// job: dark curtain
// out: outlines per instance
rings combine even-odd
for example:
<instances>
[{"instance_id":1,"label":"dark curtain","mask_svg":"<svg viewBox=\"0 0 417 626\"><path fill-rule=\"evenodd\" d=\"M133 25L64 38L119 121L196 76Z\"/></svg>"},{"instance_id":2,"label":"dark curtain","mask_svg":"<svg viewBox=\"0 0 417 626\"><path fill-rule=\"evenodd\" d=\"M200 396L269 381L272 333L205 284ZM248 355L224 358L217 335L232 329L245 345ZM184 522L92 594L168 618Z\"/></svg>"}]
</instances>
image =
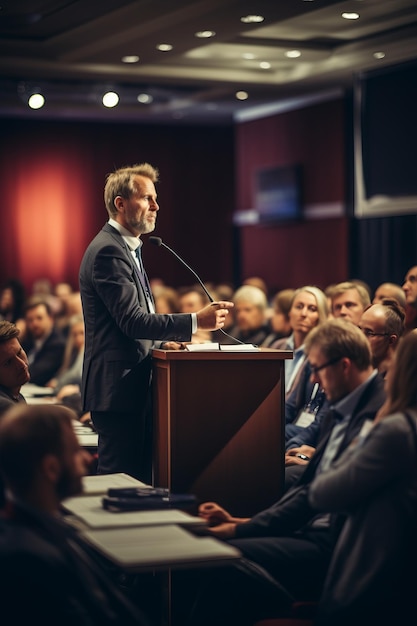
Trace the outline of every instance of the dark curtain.
<instances>
[{"instance_id":1,"label":"dark curtain","mask_svg":"<svg viewBox=\"0 0 417 626\"><path fill-rule=\"evenodd\" d=\"M383 282L392 282L402 285L407 270L412 266L417 264L417 215L405 215L366 219L352 219L351 224L349 241L350 277L362 279L374 289Z\"/></svg>"}]
</instances>

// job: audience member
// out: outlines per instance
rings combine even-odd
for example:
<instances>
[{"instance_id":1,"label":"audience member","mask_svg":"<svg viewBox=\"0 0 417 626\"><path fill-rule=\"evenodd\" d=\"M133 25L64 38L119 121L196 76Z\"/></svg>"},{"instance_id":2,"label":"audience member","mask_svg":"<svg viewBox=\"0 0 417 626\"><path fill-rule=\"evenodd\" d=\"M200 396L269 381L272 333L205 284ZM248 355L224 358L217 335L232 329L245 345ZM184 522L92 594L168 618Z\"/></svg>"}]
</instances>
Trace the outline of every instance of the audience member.
<instances>
[{"instance_id":1,"label":"audience member","mask_svg":"<svg viewBox=\"0 0 417 626\"><path fill-rule=\"evenodd\" d=\"M289 314L290 325L292 330L291 335L287 338L280 339L270 346L274 348L279 349L293 350L293 359L285 361L285 393L287 398L296 387L301 377L302 372L307 365L307 358L304 349L305 340L310 331L318 325L326 321L328 313L326 297L322 290L314 286L304 286L295 290L291 303ZM309 390L310 394L309 399L312 391L312 385ZM309 379L309 373L306 378Z\"/></svg>"},{"instance_id":2,"label":"audience member","mask_svg":"<svg viewBox=\"0 0 417 626\"><path fill-rule=\"evenodd\" d=\"M223 301L211 303L195 314L156 314L148 280L141 258L142 241L141 236L154 231L158 207L155 186L159 172L149 164L145 163L113 171L106 179L104 197L109 219L87 248L82 259L80 270L80 286L85 326L85 352L82 383L83 412L89 412L99 438L98 451L98 474L125 472L147 483L152 482L152 415L151 350L154 345L180 350L198 329L215 330L223 327L224 321L233 303Z\"/></svg>"},{"instance_id":3,"label":"audience member","mask_svg":"<svg viewBox=\"0 0 417 626\"><path fill-rule=\"evenodd\" d=\"M367 289L361 284L357 282L342 282L332 286L328 293L331 299L332 313L335 318L344 318L358 325L361 316L364 310L370 303L370 297Z\"/></svg>"},{"instance_id":4,"label":"audience member","mask_svg":"<svg viewBox=\"0 0 417 626\"><path fill-rule=\"evenodd\" d=\"M409 269L404 280L403 288L406 299L406 331L417 327L417 265Z\"/></svg>"},{"instance_id":5,"label":"audience member","mask_svg":"<svg viewBox=\"0 0 417 626\"><path fill-rule=\"evenodd\" d=\"M70 322L72 317L76 315L82 315L82 308L81 295L79 291L72 291L72 292L61 298L62 307L59 314L55 316L55 325L62 333L66 337L68 336L70 329Z\"/></svg>"},{"instance_id":6,"label":"audience member","mask_svg":"<svg viewBox=\"0 0 417 626\"><path fill-rule=\"evenodd\" d=\"M283 289L276 293L272 301L272 313L269 321L271 332L265 340L262 345L266 347L271 347L274 342L278 340L289 336L292 330L289 315L291 305L295 290L293 289Z\"/></svg>"},{"instance_id":7,"label":"audience member","mask_svg":"<svg viewBox=\"0 0 417 626\"><path fill-rule=\"evenodd\" d=\"M71 318L69 325L70 328L68 337L66 341L65 349L61 367L58 371L56 377L51 380L45 385L54 389L56 395L67 385L77 385L79 389L81 384L83 360L84 356L85 337L84 320L82 314L77 314Z\"/></svg>"},{"instance_id":8,"label":"audience member","mask_svg":"<svg viewBox=\"0 0 417 626\"><path fill-rule=\"evenodd\" d=\"M20 332L16 325L8 321L0 321L0 416L11 406L16 403L23 403L27 402L20 392L23 385L29 381L30 377L27 356L20 343L19 338Z\"/></svg>"},{"instance_id":9,"label":"audience member","mask_svg":"<svg viewBox=\"0 0 417 626\"><path fill-rule=\"evenodd\" d=\"M375 624L382 626L409 623L415 613L415 578L413 574L416 556L417 492L417 449L416 445L417 411L417 331L412 331L401 339L388 376L387 401L384 406L386 414L377 419L370 433L349 449L332 465L330 470L317 475L310 486L309 502L316 510L348 515L340 535L331 560L319 606L317 626L364 626ZM404 417L406 412L409 416L410 422Z\"/></svg>"},{"instance_id":10,"label":"audience member","mask_svg":"<svg viewBox=\"0 0 417 626\"><path fill-rule=\"evenodd\" d=\"M143 626L148 623L143 615L116 586L109 573L74 528L61 519L61 503L66 498L80 494L82 490L82 477L86 474L89 461L88 455L79 445L72 426L73 413L70 409L56 405L23 405L11 408L3 417L0 424L0 471L6 486L6 505L0 521L0 585L2 592L2 624L9 626L35 623L44 626Z\"/></svg>"},{"instance_id":11,"label":"audience member","mask_svg":"<svg viewBox=\"0 0 417 626\"><path fill-rule=\"evenodd\" d=\"M382 303L369 305L362 314L359 324L359 328L363 331L370 343L372 355L373 364L384 378L389 367L400 338L404 334L405 313L403 309L397 304L397 300L384 299Z\"/></svg>"},{"instance_id":12,"label":"audience member","mask_svg":"<svg viewBox=\"0 0 417 626\"><path fill-rule=\"evenodd\" d=\"M20 332L20 339L23 340L26 329L26 326L24 316L24 306L26 298L25 288L19 280L15 279L11 279L3 285L0 294L0 320L4 320L15 323Z\"/></svg>"},{"instance_id":13,"label":"audience member","mask_svg":"<svg viewBox=\"0 0 417 626\"><path fill-rule=\"evenodd\" d=\"M62 364L65 348L65 337L55 328L54 317L48 302L45 300L34 298L28 301L25 308L25 318L27 331L23 346L27 354L31 373L31 382L36 385L40 386L44 386L56 375Z\"/></svg>"},{"instance_id":14,"label":"audience member","mask_svg":"<svg viewBox=\"0 0 417 626\"><path fill-rule=\"evenodd\" d=\"M269 329L267 315L268 302L264 291L253 285L243 285L234 292L233 300L234 304L234 314L235 324L232 328L228 330L229 335L241 342L253 344L257 346L262 345L269 333ZM220 343L224 343L228 344L233 343L229 336L222 339L220 337Z\"/></svg>"},{"instance_id":15,"label":"audience member","mask_svg":"<svg viewBox=\"0 0 417 626\"><path fill-rule=\"evenodd\" d=\"M156 285L153 289L153 294L155 305L155 312L159 314L167 314L178 313L179 311L178 291L174 288L169 286L163 285Z\"/></svg>"},{"instance_id":16,"label":"audience member","mask_svg":"<svg viewBox=\"0 0 417 626\"><path fill-rule=\"evenodd\" d=\"M181 313L194 313L200 310L209 304L210 300L206 294L199 285L194 285L189 287L183 287L178 290L178 303L179 307L178 311ZM212 335L211 331L200 329L192 335L191 343L206 343L212 341Z\"/></svg>"},{"instance_id":17,"label":"audience member","mask_svg":"<svg viewBox=\"0 0 417 626\"><path fill-rule=\"evenodd\" d=\"M401 286L397 284L389 282L386 282L381 284L376 288L372 302L374 304L380 303L385 299L392 299L396 300L401 307L405 309L406 307L406 301L405 294Z\"/></svg>"},{"instance_id":18,"label":"audience member","mask_svg":"<svg viewBox=\"0 0 417 626\"><path fill-rule=\"evenodd\" d=\"M383 304L368 305L361 317L359 327L365 335L370 345L373 365L378 371L380 375L384 378L391 362L399 340L404 330L404 312L398 305L396 301L386 299ZM293 483L303 470L302 466L307 464L314 452L317 445L323 408L313 422L306 428L297 433L290 439L286 441L286 454L285 458L286 470L286 489Z\"/></svg>"},{"instance_id":19,"label":"audience member","mask_svg":"<svg viewBox=\"0 0 417 626\"><path fill-rule=\"evenodd\" d=\"M49 278L43 277L45 278L39 278L35 280L32 286L32 291L30 299L35 299L42 300L47 302L54 317L58 314L61 306L61 302L59 298L53 292L53 288L52 283Z\"/></svg>"},{"instance_id":20,"label":"audience member","mask_svg":"<svg viewBox=\"0 0 417 626\"><path fill-rule=\"evenodd\" d=\"M369 343L361 331L354 325L340 319L327 321L311 331L306 340L306 352L310 361L313 379L324 389L332 409L321 424L320 442L316 452L295 486L287 491L278 502L251 518L236 518L215 503L207 502L200 506L200 515L206 519L210 526L209 532L215 536L230 540L254 566L260 575L264 572L267 579L271 578L288 593L276 594L275 600L268 603L256 596L256 589L248 576L233 575L234 571L207 573L203 580L191 623L202 626L206 624L250 624L261 618L276 617L286 613L290 598L297 600L318 600L343 516L336 519L325 514L319 515L309 502L309 491L312 480L322 472L326 471L360 433L366 421L372 420L385 398L382 379L372 367Z\"/></svg>"},{"instance_id":21,"label":"audience member","mask_svg":"<svg viewBox=\"0 0 417 626\"><path fill-rule=\"evenodd\" d=\"M242 286L245 285L249 285L254 286L263 291L267 298L268 300L268 289L267 285L265 281L262 277L258 276L252 276L247 278L242 281Z\"/></svg>"}]
</instances>

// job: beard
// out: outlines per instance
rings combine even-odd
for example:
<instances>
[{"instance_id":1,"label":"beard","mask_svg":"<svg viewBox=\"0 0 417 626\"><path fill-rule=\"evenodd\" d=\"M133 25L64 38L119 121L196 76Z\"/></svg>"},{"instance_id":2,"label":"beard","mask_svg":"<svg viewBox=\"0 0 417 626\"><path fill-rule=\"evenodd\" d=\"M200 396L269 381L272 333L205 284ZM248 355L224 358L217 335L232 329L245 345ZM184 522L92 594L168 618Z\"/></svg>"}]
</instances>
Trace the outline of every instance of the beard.
<instances>
[{"instance_id":1,"label":"beard","mask_svg":"<svg viewBox=\"0 0 417 626\"><path fill-rule=\"evenodd\" d=\"M146 234L151 232L155 229L156 223L156 215L155 219L151 220L141 217L140 219L136 219L132 217L127 220L128 227L141 234Z\"/></svg>"},{"instance_id":2,"label":"beard","mask_svg":"<svg viewBox=\"0 0 417 626\"><path fill-rule=\"evenodd\" d=\"M61 501L65 499L73 496L78 495L82 492L82 482L81 477L77 475L73 472L67 467L62 467L61 475L56 485L56 491Z\"/></svg>"}]
</instances>

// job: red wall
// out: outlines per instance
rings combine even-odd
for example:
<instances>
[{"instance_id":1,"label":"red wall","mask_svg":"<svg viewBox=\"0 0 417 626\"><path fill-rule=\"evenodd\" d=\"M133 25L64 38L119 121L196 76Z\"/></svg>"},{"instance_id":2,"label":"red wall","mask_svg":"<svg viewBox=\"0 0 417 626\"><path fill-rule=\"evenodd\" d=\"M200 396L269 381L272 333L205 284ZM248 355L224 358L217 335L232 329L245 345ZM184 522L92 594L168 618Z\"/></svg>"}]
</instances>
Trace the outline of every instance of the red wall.
<instances>
[{"instance_id":1,"label":"red wall","mask_svg":"<svg viewBox=\"0 0 417 626\"><path fill-rule=\"evenodd\" d=\"M29 291L37 278L45 277L54 282L65 280L78 286L78 269L85 247L107 219L102 195L106 175L116 167L146 160L160 169L160 181L157 188L161 208L155 232L208 282L235 282L252 275L262 275L272 292L283 287L313 283L322 287L348 277L348 221L346 217L306 220L301 223L270 227L247 226L238 229L233 226L233 212L254 208L254 173L258 168L299 163L303 166L305 204L310 205L345 204L345 102L340 99L229 127L143 126L139 125L5 119L0 120L0 188L2 192L2 209L0 213L0 285L10 278L20 278ZM190 284L195 278L164 249L145 245L144 255L149 274L175 286Z\"/></svg>"},{"instance_id":2,"label":"red wall","mask_svg":"<svg viewBox=\"0 0 417 626\"><path fill-rule=\"evenodd\" d=\"M161 171L157 188L160 207L155 235L160 236L208 281L232 281L232 216L234 208L234 129L230 127L159 127L119 124L1 119L0 124L0 184L2 203L0 214L0 286L10 278L20 278L29 293L36 278L47 277L54 283L61 280L69 281L77 289L79 265L86 246L108 218L102 198L106 175L117 167L147 160ZM178 286L194 282L194 278L164 249L145 244L144 256L150 277L161 277L166 283Z\"/></svg>"},{"instance_id":3,"label":"red wall","mask_svg":"<svg viewBox=\"0 0 417 626\"><path fill-rule=\"evenodd\" d=\"M303 192L305 205L345 205L346 188L345 184L346 154L344 130L346 125L344 99L340 99L240 124L236 127L237 206L240 211L254 208L255 170L267 167L300 164L303 170ZM322 287L348 278L348 219L344 217L333 217L326 219L306 219L298 223L268 226L262 225L245 226L240 229L241 263L242 278L255 275L263 276L272 291L287 287L296 287L306 284L315 284Z\"/></svg>"}]
</instances>

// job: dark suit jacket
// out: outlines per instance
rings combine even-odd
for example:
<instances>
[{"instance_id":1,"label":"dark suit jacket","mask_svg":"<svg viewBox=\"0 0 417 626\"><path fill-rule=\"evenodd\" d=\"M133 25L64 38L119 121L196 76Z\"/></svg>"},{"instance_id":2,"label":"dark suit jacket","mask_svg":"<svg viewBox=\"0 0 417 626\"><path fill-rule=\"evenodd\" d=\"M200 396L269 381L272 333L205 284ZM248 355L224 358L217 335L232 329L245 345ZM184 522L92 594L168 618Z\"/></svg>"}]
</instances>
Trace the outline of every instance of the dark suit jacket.
<instances>
[{"instance_id":1,"label":"dark suit jacket","mask_svg":"<svg viewBox=\"0 0 417 626\"><path fill-rule=\"evenodd\" d=\"M401 412L381 420L373 429L363 443L352 450L348 450L332 466L332 470L319 475L311 485L309 498L316 508L334 512L343 511L348 514L333 555L320 604L319 624L331 625L370 624L389 625L406 623L415 612L415 577L409 574L414 571L417 552L416 532L417 524L417 449L410 426ZM417 429L417 410L409 413L414 419L413 429Z\"/></svg>"},{"instance_id":2,"label":"dark suit jacket","mask_svg":"<svg viewBox=\"0 0 417 626\"><path fill-rule=\"evenodd\" d=\"M16 505L11 519L0 518L0 585L2 597L1 621L3 626L27 626L32 623L47 626L143 626L148 623L139 611L115 588L115 584L74 531L55 518Z\"/></svg>"},{"instance_id":3,"label":"dark suit jacket","mask_svg":"<svg viewBox=\"0 0 417 626\"><path fill-rule=\"evenodd\" d=\"M58 330L54 329L36 354L35 358L29 368L31 377L30 382L36 385L45 386L56 375L62 364L63 360L66 342L65 338ZM30 344L24 344L25 351L29 352L31 348Z\"/></svg>"},{"instance_id":4,"label":"dark suit jacket","mask_svg":"<svg viewBox=\"0 0 417 626\"><path fill-rule=\"evenodd\" d=\"M317 513L310 503L308 497L310 483L314 478L334 425L333 419L330 412L322 419L319 442L315 453L297 482L278 502L251 518L249 522L236 526L236 537L281 536L292 533L314 519ZM378 410L385 401L384 382L379 373L366 387L352 415L345 433L337 452L335 461L358 434L365 420L369 419L373 420ZM336 538L343 520L335 517L332 521L331 528Z\"/></svg>"},{"instance_id":5,"label":"dark suit jacket","mask_svg":"<svg viewBox=\"0 0 417 626\"><path fill-rule=\"evenodd\" d=\"M138 410L145 405L148 395L151 375L150 350L156 340L190 341L192 332L191 314L160 315L149 312L145 294L145 286L129 249L119 232L107 223L89 245L83 257L80 269L80 287L85 323L85 350L82 383L83 411L129 411Z\"/></svg>"}]
</instances>

